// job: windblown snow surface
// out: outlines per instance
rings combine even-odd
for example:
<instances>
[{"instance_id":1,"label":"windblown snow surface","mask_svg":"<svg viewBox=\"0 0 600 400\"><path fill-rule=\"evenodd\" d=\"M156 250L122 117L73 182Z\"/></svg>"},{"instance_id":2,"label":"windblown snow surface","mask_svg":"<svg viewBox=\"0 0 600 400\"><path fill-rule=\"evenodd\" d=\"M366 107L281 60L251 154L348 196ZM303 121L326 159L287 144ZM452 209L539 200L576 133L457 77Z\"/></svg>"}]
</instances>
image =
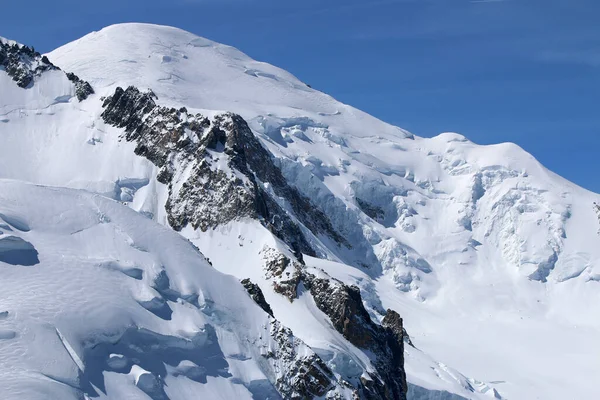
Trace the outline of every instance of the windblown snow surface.
<instances>
[{"instance_id":1,"label":"windblown snow surface","mask_svg":"<svg viewBox=\"0 0 600 400\"><path fill-rule=\"evenodd\" d=\"M142 24L121 24L88 35L47 54L53 63L89 82L97 93L78 103L72 86L61 71L46 71L27 89L19 88L0 70L0 178L34 183L0 182L0 342L0 398L70 398L82 376L106 398L146 398L165 394L170 399L268 397L263 383L273 379L273 370L258 363L256 344L269 347L268 317L245 293L238 280L248 277L260 286L276 318L342 377L369 367L365 355L341 337L309 298L302 294L292 303L274 291L262 268L269 249L285 247L264 227L251 219L237 220L204 232L187 227L179 235L166 228L166 187L157 181L158 167L134 153L135 144L121 140L122 130L103 123L101 101L119 86L153 90L160 104L210 115L222 110L240 114L274 157L286 180L322 210L352 247L343 247L317 234L308 236L319 257L304 257L308 269L360 287L367 310L378 323L388 308L399 312L413 344L404 348L410 399L595 399L600 366L600 245L598 218L592 205L599 197L548 171L530 155L512 143L480 147L459 134L445 133L427 140L383 122L311 88L284 70L254 60L237 50L174 28ZM155 283L163 272L178 300L165 302ZM201 341L200 351L181 357L182 349L191 341ZM164 388L152 380L153 368L166 376ZM113 344L133 342L139 349Z\"/></svg>"},{"instance_id":2,"label":"windblown snow surface","mask_svg":"<svg viewBox=\"0 0 600 400\"><path fill-rule=\"evenodd\" d=\"M275 374L276 367L256 356L278 345L269 337L270 319L249 297L235 278L220 273L211 267L195 246L174 232L105 197L79 190L45 187L13 181L0 180L0 230L0 264L2 271L0 314L0 399L57 399L104 398L121 399L208 398L212 399L251 398L266 398L270 395L268 377ZM3 257L9 249L16 253L12 261ZM33 252L38 262L27 262Z\"/></svg>"}]
</instances>

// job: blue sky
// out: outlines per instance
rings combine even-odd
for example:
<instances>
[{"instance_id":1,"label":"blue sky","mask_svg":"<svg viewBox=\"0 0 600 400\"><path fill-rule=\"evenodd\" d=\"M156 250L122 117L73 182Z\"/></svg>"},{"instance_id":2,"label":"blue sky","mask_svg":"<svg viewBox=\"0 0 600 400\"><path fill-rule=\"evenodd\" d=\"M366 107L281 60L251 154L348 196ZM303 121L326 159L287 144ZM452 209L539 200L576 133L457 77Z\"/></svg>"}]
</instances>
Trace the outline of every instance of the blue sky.
<instances>
[{"instance_id":1,"label":"blue sky","mask_svg":"<svg viewBox=\"0 0 600 400\"><path fill-rule=\"evenodd\" d=\"M5 2L0 13L0 35L34 46L41 51L47 51L107 25L120 22L149 22L176 26L217 41L235 46L256 59L274 64L288 70L313 87L421 136L432 136L445 131L460 132L476 143L485 144L509 141L519 144L552 170L585 187L600 193L600 154L600 4L597 0L311 0L304 1L244 0L105 0L98 2L67 0L42 1L30 0L26 7L18 2Z\"/></svg>"}]
</instances>

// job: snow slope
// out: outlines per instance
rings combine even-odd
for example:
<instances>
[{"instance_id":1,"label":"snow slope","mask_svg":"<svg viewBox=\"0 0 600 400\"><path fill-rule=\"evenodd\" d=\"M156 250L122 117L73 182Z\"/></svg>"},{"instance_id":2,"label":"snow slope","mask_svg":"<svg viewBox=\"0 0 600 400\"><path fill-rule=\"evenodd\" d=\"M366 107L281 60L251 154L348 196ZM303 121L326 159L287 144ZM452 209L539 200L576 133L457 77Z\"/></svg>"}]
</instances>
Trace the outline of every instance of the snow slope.
<instances>
[{"instance_id":1,"label":"snow slope","mask_svg":"<svg viewBox=\"0 0 600 400\"><path fill-rule=\"evenodd\" d=\"M414 399L456 394L465 398L547 399L594 398L594 379L600 372L600 319L600 279L598 221L592 205L599 197L553 174L515 144L480 146L455 133L445 133L430 139L420 138L374 118L309 87L284 70L254 60L235 49L174 28L142 24L122 24L96 31L47 55L53 63L91 83L97 93L78 103L68 82L52 70L41 75L31 89L23 90L0 72L0 177L85 190L127 203L132 208L166 226L167 188L156 179L160 169L147 159L134 155L135 144L122 139L124 130L103 122L102 98L113 94L117 86L153 90L161 105L186 108L210 117L223 110L240 114L275 159L287 182L295 187L329 218L331 226L353 246L347 247L316 233L308 237L319 258L304 257L308 268L317 273L326 273L346 283L358 285L372 319L380 323L387 308L400 312L415 348L406 345L406 371ZM275 292L265 272L265 248L286 249L266 228L254 221L239 220L206 232L186 227L182 232L223 272L258 283L277 317L341 375L370 369L362 351L347 343L330 325L308 296L302 295L292 303Z\"/></svg>"},{"instance_id":2,"label":"snow slope","mask_svg":"<svg viewBox=\"0 0 600 400\"><path fill-rule=\"evenodd\" d=\"M0 304L0 382L0 398L5 399L58 399L103 398L121 399L208 398L214 399L247 398L278 398L273 384L294 365L263 357L269 352L279 352L281 344L270 335L274 320L253 302L236 279L216 271L192 244L178 235L116 202L85 191L38 186L0 179L0 256L2 300ZM298 356L312 353L304 344L296 343Z\"/></svg>"}]
</instances>

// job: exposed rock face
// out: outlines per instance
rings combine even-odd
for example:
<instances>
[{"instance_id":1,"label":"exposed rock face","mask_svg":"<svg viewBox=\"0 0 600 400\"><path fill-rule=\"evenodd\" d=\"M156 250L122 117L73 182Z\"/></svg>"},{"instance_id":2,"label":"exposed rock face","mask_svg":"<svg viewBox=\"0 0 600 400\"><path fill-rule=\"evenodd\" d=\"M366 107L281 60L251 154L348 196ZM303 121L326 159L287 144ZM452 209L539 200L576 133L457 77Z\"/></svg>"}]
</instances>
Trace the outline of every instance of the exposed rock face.
<instances>
[{"instance_id":1,"label":"exposed rock face","mask_svg":"<svg viewBox=\"0 0 600 400\"><path fill-rule=\"evenodd\" d=\"M412 343L408 334L404 328L402 319L398 313L393 310L388 309L384 318L382 321L382 326L391 330L394 335L398 341L402 340L411 346L414 347L413 343Z\"/></svg>"},{"instance_id":2,"label":"exposed rock face","mask_svg":"<svg viewBox=\"0 0 600 400\"><path fill-rule=\"evenodd\" d=\"M35 77L41 75L44 71L61 70L51 62L46 56L43 56L32 47L25 46L14 42L10 42L0 39L0 65L6 72L16 83L20 88L27 88L32 85ZM73 73L66 73L67 78L75 85L76 95L79 101L85 100L90 94L94 93L92 86L87 82L82 80Z\"/></svg>"},{"instance_id":3,"label":"exposed rock face","mask_svg":"<svg viewBox=\"0 0 600 400\"><path fill-rule=\"evenodd\" d=\"M266 312L273 317L273 312L270 306L266 301L264 295L262 291L258 285L251 282L250 279L245 279L241 281L241 282L244 287L252 299Z\"/></svg>"},{"instance_id":4,"label":"exposed rock face","mask_svg":"<svg viewBox=\"0 0 600 400\"><path fill-rule=\"evenodd\" d=\"M356 201L361 210L372 219L379 221L383 219L385 215L385 211L378 206L372 205L365 201L360 199L361 198L356 197Z\"/></svg>"},{"instance_id":5,"label":"exposed rock face","mask_svg":"<svg viewBox=\"0 0 600 400\"><path fill-rule=\"evenodd\" d=\"M262 250L262 255L265 260L265 277L271 281L273 286L274 291L286 297L292 302L297 296L297 289L302 277L303 272L302 270L303 266L298 262L294 262L284 255L272 248L266 248Z\"/></svg>"},{"instance_id":6,"label":"exposed rock face","mask_svg":"<svg viewBox=\"0 0 600 400\"><path fill-rule=\"evenodd\" d=\"M266 357L283 366L275 387L284 398L332 397L343 386L358 398L373 399L406 399L407 388L403 364L404 333L400 316L391 310L384 321L384 326L374 323L363 305L360 290L329 277L317 277L306 271L300 254L316 255L301 229L302 225L314 234L326 235L341 245L350 247L346 240L334 230L327 216L287 182L268 151L264 148L241 117L231 113L219 114L211 118L179 109L163 107L156 104L156 96L151 92L140 92L135 86L125 89L119 88L104 101L102 117L106 123L125 129L124 139L137 143L135 151L160 168L157 180L169 186L169 194L166 206L169 224L178 231L188 225L196 229L206 230L239 218L257 219L290 247L297 257L293 260L273 249L263 249L266 278L272 282L275 291L293 301L297 296L300 283L307 288L317 306L331 321L335 329L353 344L371 355L375 373L364 373L354 385L337 382L335 375L314 352L301 356L297 346L305 346L277 321L273 322L271 334L279 344L279 349L268 352ZM259 287L245 279L243 285L255 301L272 316L272 310Z\"/></svg>"},{"instance_id":7,"label":"exposed rock face","mask_svg":"<svg viewBox=\"0 0 600 400\"><path fill-rule=\"evenodd\" d=\"M86 81L81 80L78 76L73 73L66 73L67 78L74 83L76 90L76 95L79 101L85 100L90 95L94 93L94 90L90 84Z\"/></svg>"},{"instance_id":8,"label":"exposed rock face","mask_svg":"<svg viewBox=\"0 0 600 400\"><path fill-rule=\"evenodd\" d=\"M47 58L34 50L34 48L14 43L5 42L0 39L0 66L4 68L10 77L16 82L19 87L24 88L29 87L33 80L34 76L38 76L43 72L49 70L58 70L58 67L54 66Z\"/></svg>"},{"instance_id":9,"label":"exposed rock face","mask_svg":"<svg viewBox=\"0 0 600 400\"><path fill-rule=\"evenodd\" d=\"M400 315L392 310L388 310L381 325L374 323L364 306L359 287L349 286L329 276L318 277L307 271L302 263L293 261L275 249L267 248L262 251L265 262L265 277L271 280L274 290L292 301L297 297L298 286L302 283L313 298L317 306L330 320L334 328L354 345L372 354L372 362L378 374L367 374L362 376L360 386L354 388L359 398L374 399L405 399L408 388L404 368L404 342L410 340L405 333Z\"/></svg>"},{"instance_id":10,"label":"exposed rock face","mask_svg":"<svg viewBox=\"0 0 600 400\"><path fill-rule=\"evenodd\" d=\"M370 376L371 380L361 378L362 383L361 394L364 398L381 399L401 399L406 398L407 386L404 368L404 345L402 321L399 315L393 311L389 311L382 325L375 324L371 319L363 304L359 288L354 286L348 286L332 278L327 279L317 278L313 274L305 273L303 283L309 290L319 309L329 317L336 330L357 347L370 351L373 355L373 364L376 368L378 376Z\"/></svg>"},{"instance_id":11,"label":"exposed rock face","mask_svg":"<svg viewBox=\"0 0 600 400\"><path fill-rule=\"evenodd\" d=\"M349 247L345 239L334 230L328 218L305 197L287 183L280 170L273 161L271 155L261 144L241 117L231 113L220 114L211 119L199 114L192 115L184 108L178 110L157 105L155 95L151 92L143 93L133 86L124 90L118 87L113 95L105 99L102 117L106 123L125 129L125 140L137 142L136 154L144 156L161 168L158 179L169 186L169 196L166 206L169 223L177 231L190 224L196 229L206 230L239 218L247 217L257 219L277 236L288 244L300 258L301 253L316 255L298 224L303 225L313 233L327 235L340 244ZM292 208L293 217L283 209Z\"/></svg>"},{"instance_id":12,"label":"exposed rock face","mask_svg":"<svg viewBox=\"0 0 600 400\"><path fill-rule=\"evenodd\" d=\"M343 390L345 384L337 381L334 375L320 357L311 351L307 354L301 351L301 347L307 347L304 343L293 335L292 331L284 327L274 319L271 324L271 335L279 345L278 349L269 352L265 356L276 360L277 365L281 367L278 373L279 377L275 386L284 399L308 399L325 397L330 398L336 398L336 394Z\"/></svg>"},{"instance_id":13,"label":"exposed rock face","mask_svg":"<svg viewBox=\"0 0 600 400\"><path fill-rule=\"evenodd\" d=\"M286 399L306 399L326 396L328 398L338 398L343 389L350 389L346 383L338 381L333 373L318 355L311 351L307 351L308 347L300 340L294 336L291 330L285 327L278 321L274 319L271 322L270 333L279 347L266 350L263 356L268 359L275 365L277 378L275 385L279 393ZM270 306L266 301L260 287L246 278L241 282L252 299L264 310L272 316L273 314Z\"/></svg>"}]
</instances>

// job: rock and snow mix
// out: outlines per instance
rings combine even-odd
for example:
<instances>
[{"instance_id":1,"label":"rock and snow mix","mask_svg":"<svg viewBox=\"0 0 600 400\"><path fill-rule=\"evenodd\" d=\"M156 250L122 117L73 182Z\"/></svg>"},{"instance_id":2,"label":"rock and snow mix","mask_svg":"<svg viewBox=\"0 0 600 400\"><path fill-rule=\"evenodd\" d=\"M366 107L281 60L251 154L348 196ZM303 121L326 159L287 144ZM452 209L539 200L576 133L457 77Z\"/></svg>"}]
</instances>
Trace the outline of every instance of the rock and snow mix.
<instances>
[{"instance_id":1,"label":"rock and snow mix","mask_svg":"<svg viewBox=\"0 0 600 400\"><path fill-rule=\"evenodd\" d=\"M426 140L387 124L311 88L283 70L254 60L237 50L174 28L140 24L111 25L43 56L5 39L0 42L0 180L0 286L6 295L0 305L0 392L1 398L77 398L82 397L174 399L252 397L399 398L407 391L409 399L538 399L591 398L600 368L600 277L597 196L553 174L516 145L479 146L452 132Z\"/></svg>"}]
</instances>

